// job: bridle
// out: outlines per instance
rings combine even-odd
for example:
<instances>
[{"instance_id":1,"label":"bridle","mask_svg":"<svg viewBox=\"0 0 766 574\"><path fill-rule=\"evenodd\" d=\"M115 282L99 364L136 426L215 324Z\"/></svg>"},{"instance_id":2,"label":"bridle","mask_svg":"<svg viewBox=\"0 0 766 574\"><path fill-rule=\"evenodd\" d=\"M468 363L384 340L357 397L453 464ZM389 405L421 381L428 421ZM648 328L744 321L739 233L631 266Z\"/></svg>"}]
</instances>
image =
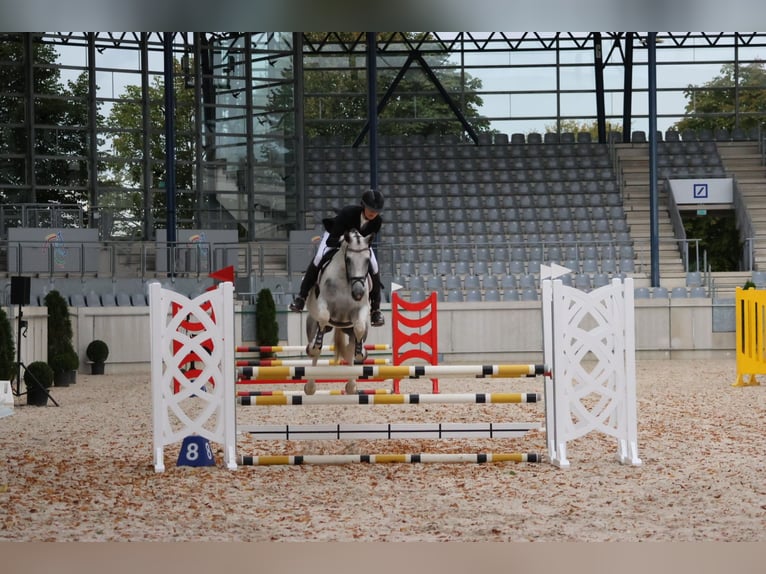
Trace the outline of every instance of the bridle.
<instances>
[{"instance_id":1,"label":"bridle","mask_svg":"<svg viewBox=\"0 0 766 574\"><path fill-rule=\"evenodd\" d=\"M353 287L355 283L360 283L364 287L366 282L367 276L367 272L360 276L348 276L348 266L346 266L347 276L348 283ZM362 248L352 248L350 244L346 243L345 252L358 253L371 252L371 249L369 245Z\"/></svg>"}]
</instances>

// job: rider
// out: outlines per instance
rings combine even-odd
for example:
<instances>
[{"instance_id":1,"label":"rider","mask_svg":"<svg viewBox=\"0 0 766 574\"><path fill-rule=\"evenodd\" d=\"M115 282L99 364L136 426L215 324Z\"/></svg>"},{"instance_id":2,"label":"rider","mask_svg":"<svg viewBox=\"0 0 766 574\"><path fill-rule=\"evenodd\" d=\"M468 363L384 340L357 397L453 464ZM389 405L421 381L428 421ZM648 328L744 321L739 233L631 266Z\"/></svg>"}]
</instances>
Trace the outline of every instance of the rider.
<instances>
[{"instance_id":1,"label":"rider","mask_svg":"<svg viewBox=\"0 0 766 574\"><path fill-rule=\"evenodd\" d=\"M355 229L359 231L362 236L378 233L382 224L380 213L383 209L384 201L383 195L379 191L369 190L363 193L360 205L349 205L341 209L334 218L330 218L323 220L326 230L323 235L313 260L309 263L300 287L299 294L289 306L290 310L298 312L303 310L309 291L317 281L319 270L319 265L328 247L333 248L340 246L340 238L347 232ZM374 252L370 248L370 274L372 281L372 287L370 293L371 325L376 327L385 325L385 321L380 309L382 287L379 268Z\"/></svg>"}]
</instances>

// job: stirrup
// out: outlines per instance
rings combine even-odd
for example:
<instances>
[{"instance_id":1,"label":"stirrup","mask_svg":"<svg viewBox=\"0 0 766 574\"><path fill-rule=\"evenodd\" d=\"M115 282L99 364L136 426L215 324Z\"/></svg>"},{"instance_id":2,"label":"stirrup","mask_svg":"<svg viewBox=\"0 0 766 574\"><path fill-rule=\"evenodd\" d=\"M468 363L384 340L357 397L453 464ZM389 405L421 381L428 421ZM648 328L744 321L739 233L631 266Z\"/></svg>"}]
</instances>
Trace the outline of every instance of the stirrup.
<instances>
[{"instance_id":1,"label":"stirrup","mask_svg":"<svg viewBox=\"0 0 766 574\"><path fill-rule=\"evenodd\" d=\"M299 312L303 310L305 305L305 298L298 296L290 303L289 307L290 311Z\"/></svg>"},{"instance_id":2,"label":"stirrup","mask_svg":"<svg viewBox=\"0 0 766 574\"><path fill-rule=\"evenodd\" d=\"M376 310L371 312L371 326L376 327L382 326L385 324L385 320L380 310Z\"/></svg>"}]
</instances>

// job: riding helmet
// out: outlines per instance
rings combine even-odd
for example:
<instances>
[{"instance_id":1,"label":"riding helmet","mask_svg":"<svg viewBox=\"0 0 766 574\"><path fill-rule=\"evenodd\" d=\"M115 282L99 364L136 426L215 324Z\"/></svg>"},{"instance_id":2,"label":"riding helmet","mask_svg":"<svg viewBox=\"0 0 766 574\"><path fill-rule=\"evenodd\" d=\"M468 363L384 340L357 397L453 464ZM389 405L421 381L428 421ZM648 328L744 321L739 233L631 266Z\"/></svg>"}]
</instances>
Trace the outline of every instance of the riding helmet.
<instances>
[{"instance_id":1,"label":"riding helmet","mask_svg":"<svg viewBox=\"0 0 766 574\"><path fill-rule=\"evenodd\" d=\"M364 207L372 211L377 212L382 211L384 204L384 199L382 194L378 191L372 190L368 190L363 194L361 202Z\"/></svg>"}]
</instances>

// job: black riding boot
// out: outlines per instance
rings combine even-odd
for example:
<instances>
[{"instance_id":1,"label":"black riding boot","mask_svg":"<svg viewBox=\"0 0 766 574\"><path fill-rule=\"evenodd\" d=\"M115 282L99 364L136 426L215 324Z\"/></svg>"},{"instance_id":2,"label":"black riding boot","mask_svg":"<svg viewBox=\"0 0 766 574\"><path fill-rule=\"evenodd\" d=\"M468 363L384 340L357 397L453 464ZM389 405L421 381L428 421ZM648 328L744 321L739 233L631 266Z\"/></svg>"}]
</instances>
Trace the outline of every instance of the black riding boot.
<instances>
[{"instance_id":1,"label":"black riding boot","mask_svg":"<svg viewBox=\"0 0 766 574\"><path fill-rule=\"evenodd\" d=\"M382 282L381 283L380 272L376 273L370 273L372 281L372 287L370 293L371 325L375 327L383 326L385 324L385 320L380 310Z\"/></svg>"},{"instance_id":2,"label":"black riding boot","mask_svg":"<svg viewBox=\"0 0 766 574\"><path fill-rule=\"evenodd\" d=\"M289 310L298 312L302 311L305 305L305 301L308 295L309 291L314 285L318 277L319 269L312 261L309 265L303 277L298 295L289 306Z\"/></svg>"}]
</instances>

